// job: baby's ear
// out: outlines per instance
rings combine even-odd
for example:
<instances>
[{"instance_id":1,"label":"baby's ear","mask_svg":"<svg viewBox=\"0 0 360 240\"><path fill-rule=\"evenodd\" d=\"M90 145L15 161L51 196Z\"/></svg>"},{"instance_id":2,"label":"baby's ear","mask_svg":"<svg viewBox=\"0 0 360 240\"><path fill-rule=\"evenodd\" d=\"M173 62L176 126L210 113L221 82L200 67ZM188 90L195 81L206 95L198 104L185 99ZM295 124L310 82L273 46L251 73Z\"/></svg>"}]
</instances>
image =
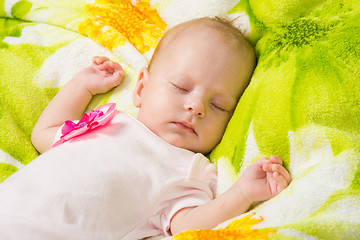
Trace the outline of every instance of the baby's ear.
<instances>
[{"instance_id":1,"label":"baby's ear","mask_svg":"<svg viewBox=\"0 0 360 240\"><path fill-rule=\"evenodd\" d=\"M140 108L141 106L142 93L144 88L145 88L145 85L149 78L149 73L148 68L144 67L140 72L139 74L137 83L134 89L132 97L133 99L133 104L136 106L134 107Z\"/></svg>"}]
</instances>

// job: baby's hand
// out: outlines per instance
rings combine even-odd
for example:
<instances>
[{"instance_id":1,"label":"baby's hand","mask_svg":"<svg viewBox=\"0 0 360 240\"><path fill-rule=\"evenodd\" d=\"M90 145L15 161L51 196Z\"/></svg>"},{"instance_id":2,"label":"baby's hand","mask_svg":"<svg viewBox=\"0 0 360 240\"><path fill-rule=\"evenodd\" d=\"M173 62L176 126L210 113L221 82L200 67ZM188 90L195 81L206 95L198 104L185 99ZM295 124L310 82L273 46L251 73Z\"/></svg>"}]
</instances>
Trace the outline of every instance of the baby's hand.
<instances>
[{"instance_id":1,"label":"baby's hand","mask_svg":"<svg viewBox=\"0 0 360 240\"><path fill-rule=\"evenodd\" d=\"M110 90L119 85L121 81L124 74L122 67L117 63L110 60L106 57L99 57L97 56L92 59L92 65L82 70L77 74L75 78L83 84L88 90L92 95L94 95L108 92Z\"/></svg>"},{"instance_id":2,"label":"baby's hand","mask_svg":"<svg viewBox=\"0 0 360 240\"><path fill-rule=\"evenodd\" d=\"M282 165L282 160L277 156L271 156L270 159L266 158L259 159L248 167L244 172L241 177L238 181L240 184L242 189L241 190L242 194L251 202L265 201L277 195L288 186L291 180L290 176L288 172Z\"/></svg>"}]
</instances>

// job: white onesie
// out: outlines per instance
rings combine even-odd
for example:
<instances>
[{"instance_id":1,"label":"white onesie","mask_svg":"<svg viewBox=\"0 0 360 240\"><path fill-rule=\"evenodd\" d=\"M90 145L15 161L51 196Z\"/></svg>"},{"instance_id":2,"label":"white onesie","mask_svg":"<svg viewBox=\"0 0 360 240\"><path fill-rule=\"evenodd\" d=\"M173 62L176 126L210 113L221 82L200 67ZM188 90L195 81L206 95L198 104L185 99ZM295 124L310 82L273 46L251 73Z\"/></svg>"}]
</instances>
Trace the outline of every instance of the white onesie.
<instances>
[{"instance_id":1,"label":"white onesie","mask_svg":"<svg viewBox=\"0 0 360 240\"><path fill-rule=\"evenodd\" d=\"M215 166L202 155L170 145L149 130L134 118L122 112L117 112L112 120L104 126L77 137L43 154L9 178L0 185L0 239L52 239L83 240L98 239L137 239L160 234L169 234L169 222L176 212L183 208L201 205L214 198L217 178Z\"/></svg>"}]
</instances>

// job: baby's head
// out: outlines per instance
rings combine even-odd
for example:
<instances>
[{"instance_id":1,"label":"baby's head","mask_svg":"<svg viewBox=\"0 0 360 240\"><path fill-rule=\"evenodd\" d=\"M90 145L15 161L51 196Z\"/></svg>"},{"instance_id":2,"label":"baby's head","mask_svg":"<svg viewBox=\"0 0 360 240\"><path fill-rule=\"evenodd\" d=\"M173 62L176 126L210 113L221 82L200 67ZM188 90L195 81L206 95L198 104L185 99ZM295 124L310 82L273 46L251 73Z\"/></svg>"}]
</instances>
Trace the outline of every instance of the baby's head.
<instances>
[{"instance_id":1,"label":"baby's head","mask_svg":"<svg viewBox=\"0 0 360 240\"><path fill-rule=\"evenodd\" d=\"M254 51L249 41L242 35L240 31L224 20L216 18L201 18L180 24L169 30L159 43L152 57L149 67L141 70L138 81L133 94L133 102L139 109L137 119L162 139L175 146L206 154L212 150L220 141L240 97L248 84L256 63Z\"/></svg>"}]
</instances>

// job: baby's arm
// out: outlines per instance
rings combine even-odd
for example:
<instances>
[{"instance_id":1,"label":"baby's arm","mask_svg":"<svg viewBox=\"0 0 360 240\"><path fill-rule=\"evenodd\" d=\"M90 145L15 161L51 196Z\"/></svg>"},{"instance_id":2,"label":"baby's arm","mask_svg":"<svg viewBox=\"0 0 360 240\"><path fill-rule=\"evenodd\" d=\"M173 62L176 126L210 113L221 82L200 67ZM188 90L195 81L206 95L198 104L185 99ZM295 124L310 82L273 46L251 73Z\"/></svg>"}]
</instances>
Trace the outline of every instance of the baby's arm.
<instances>
[{"instance_id":1,"label":"baby's arm","mask_svg":"<svg viewBox=\"0 0 360 240\"><path fill-rule=\"evenodd\" d=\"M92 65L83 69L71 80L63 87L59 91L42 113L37 122L33 130L31 137L32 143L37 150L42 153L50 149L53 143L58 128L67 120L73 120L80 119L93 96L97 94L105 93L115 87L120 83L124 73L122 68L118 63L110 61L107 57L94 57L92 61Z\"/></svg>"},{"instance_id":2,"label":"baby's arm","mask_svg":"<svg viewBox=\"0 0 360 240\"><path fill-rule=\"evenodd\" d=\"M198 229L212 229L222 222L237 216L247 211L252 203L267 200L275 196L288 186L290 182L290 176L286 169L282 166L282 160L277 156L271 156L270 159L264 158L260 159L248 167L241 176L239 180L225 192L213 200L203 205L192 208L186 208L181 210L172 218L171 225L171 233L174 234L185 230Z\"/></svg>"}]
</instances>

